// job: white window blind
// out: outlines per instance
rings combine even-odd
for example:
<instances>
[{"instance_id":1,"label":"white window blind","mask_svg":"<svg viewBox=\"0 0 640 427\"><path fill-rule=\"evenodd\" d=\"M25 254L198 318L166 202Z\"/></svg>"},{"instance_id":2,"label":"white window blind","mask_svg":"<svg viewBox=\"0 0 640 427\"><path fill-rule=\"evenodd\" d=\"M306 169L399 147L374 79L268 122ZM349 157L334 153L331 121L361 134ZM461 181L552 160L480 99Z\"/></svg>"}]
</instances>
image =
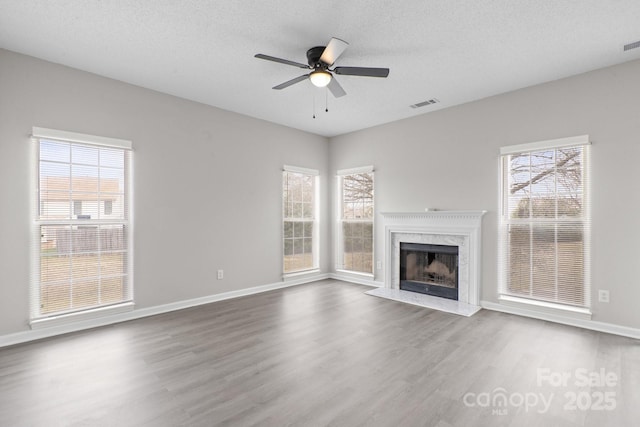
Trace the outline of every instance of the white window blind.
<instances>
[{"instance_id":1,"label":"white window blind","mask_svg":"<svg viewBox=\"0 0 640 427\"><path fill-rule=\"evenodd\" d=\"M285 166L283 174L283 273L292 273L318 269L318 217L317 213L318 193L318 171L299 167Z\"/></svg>"},{"instance_id":2,"label":"white window blind","mask_svg":"<svg viewBox=\"0 0 640 427\"><path fill-rule=\"evenodd\" d=\"M131 143L127 141L34 127L32 138L35 150L36 199L33 212L32 277L31 284L32 320L72 313L132 301L132 279L130 194L131 178Z\"/></svg>"},{"instance_id":3,"label":"white window blind","mask_svg":"<svg viewBox=\"0 0 640 427\"><path fill-rule=\"evenodd\" d=\"M589 195L589 142L587 136L583 136L502 148L502 180L501 247L500 264L501 276L500 293L505 295L577 307L588 308L590 304L590 218Z\"/></svg>"},{"instance_id":4,"label":"white window blind","mask_svg":"<svg viewBox=\"0 0 640 427\"><path fill-rule=\"evenodd\" d=\"M337 203L339 211L336 230L337 234L336 243L336 269L369 274L373 274L373 241L374 219L374 178L373 167L367 167L350 169L338 171L338 198Z\"/></svg>"}]
</instances>

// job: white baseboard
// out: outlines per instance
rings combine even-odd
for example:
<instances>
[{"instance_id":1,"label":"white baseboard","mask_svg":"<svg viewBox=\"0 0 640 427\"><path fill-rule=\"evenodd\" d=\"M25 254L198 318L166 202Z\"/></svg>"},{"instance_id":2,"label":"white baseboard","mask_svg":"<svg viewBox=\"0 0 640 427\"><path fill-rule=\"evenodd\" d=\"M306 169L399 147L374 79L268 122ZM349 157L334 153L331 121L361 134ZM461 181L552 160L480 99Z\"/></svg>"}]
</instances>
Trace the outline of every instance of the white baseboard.
<instances>
[{"instance_id":1,"label":"white baseboard","mask_svg":"<svg viewBox=\"0 0 640 427\"><path fill-rule=\"evenodd\" d=\"M333 272L328 275L332 279L358 284L374 287L384 287L384 282L378 282L371 278L364 275L360 275L344 273L340 272Z\"/></svg>"},{"instance_id":2,"label":"white baseboard","mask_svg":"<svg viewBox=\"0 0 640 427\"><path fill-rule=\"evenodd\" d=\"M533 318L553 322L582 328L636 339L640 339L640 329L591 320L567 317L550 313L543 312L505 305L488 301L481 301L480 305L485 309Z\"/></svg>"},{"instance_id":3,"label":"white baseboard","mask_svg":"<svg viewBox=\"0 0 640 427\"><path fill-rule=\"evenodd\" d=\"M0 348L8 346L64 334L113 324L165 313L224 300L235 298L303 284L330 278L329 274L324 273L311 275L270 284L217 294L150 307L104 316L67 324L28 330L0 336Z\"/></svg>"}]
</instances>

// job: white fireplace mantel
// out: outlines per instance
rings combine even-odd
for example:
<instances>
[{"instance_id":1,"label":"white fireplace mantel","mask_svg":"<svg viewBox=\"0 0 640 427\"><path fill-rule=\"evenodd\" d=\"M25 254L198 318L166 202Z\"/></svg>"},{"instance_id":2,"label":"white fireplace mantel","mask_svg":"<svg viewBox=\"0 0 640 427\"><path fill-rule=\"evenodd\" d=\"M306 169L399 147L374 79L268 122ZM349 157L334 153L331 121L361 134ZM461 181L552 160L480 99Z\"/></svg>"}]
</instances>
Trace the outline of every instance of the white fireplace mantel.
<instances>
[{"instance_id":1,"label":"white fireplace mantel","mask_svg":"<svg viewBox=\"0 0 640 427\"><path fill-rule=\"evenodd\" d=\"M486 211L438 211L428 210L424 212L382 212L385 237L385 277L384 288L399 291L399 268L400 242L413 243L441 244L458 246L459 253L458 290L458 303L475 307L479 306L481 279L481 225L482 218Z\"/></svg>"}]
</instances>

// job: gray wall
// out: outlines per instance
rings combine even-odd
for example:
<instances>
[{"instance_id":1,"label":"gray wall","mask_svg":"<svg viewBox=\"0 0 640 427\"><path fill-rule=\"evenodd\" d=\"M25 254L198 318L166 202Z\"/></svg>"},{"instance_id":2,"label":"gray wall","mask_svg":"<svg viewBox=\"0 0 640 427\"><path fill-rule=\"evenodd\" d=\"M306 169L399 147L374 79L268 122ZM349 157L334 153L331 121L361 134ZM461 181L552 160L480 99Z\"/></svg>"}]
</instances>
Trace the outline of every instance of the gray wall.
<instances>
[{"instance_id":1,"label":"gray wall","mask_svg":"<svg viewBox=\"0 0 640 427\"><path fill-rule=\"evenodd\" d=\"M422 211L426 208L489 210L483 221L483 285L481 299L497 303L497 283L499 176L499 147L508 145L587 134L592 142L592 282L593 320L640 328L640 311L637 307L640 299L638 248L640 229L638 224L640 168L637 164L640 159L640 60L504 94L463 105L333 138L330 142L331 171L372 164L376 171L376 260L383 260L384 237L379 211ZM597 302L597 289L610 289L611 302L607 304ZM376 270L376 280L383 281L383 270Z\"/></svg>"},{"instance_id":2,"label":"gray wall","mask_svg":"<svg viewBox=\"0 0 640 427\"><path fill-rule=\"evenodd\" d=\"M37 126L132 140L134 145L135 205L135 299L138 309L281 281L281 169L286 164L318 169L322 172L321 203L328 206L328 139L137 87L0 49L0 335L27 330L29 310L29 189L29 137L32 126ZM329 270L329 210L325 209L321 226L321 271ZM224 280L216 280L214 271L220 268L225 270Z\"/></svg>"},{"instance_id":3,"label":"gray wall","mask_svg":"<svg viewBox=\"0 0 640 427\"><path fill-rule=\"evenodd\" d=\"M376 169L376 259L382 260L383 239L379 211L421 211L426 207L444 209L486 209L483 230L483 300L497 301L498 148L506 145L585 134L592 140L593 296L594 320L640 328L640 312L635 308L640 297L635 245L640 236L635 213L640 206L636 182L640 182L640 169L635 164L640 157L640 84L640 60L341 136L331 140L32 58L0 49L0 335L26 330L28 317L29 252L29 136L32 125L133 140L135 151L135 290L137 307L142 308L277 282L281 280L281 166L287 164L319 169L322 175L321 271L331 271L330 196L334 170L373 164ZM597 303L596 289L610 289L610 304ZM215 269L225 269L225 280L215 280ZM376 270L376 280L383 281L384 270Z\"/></svg>"}]
</instances>

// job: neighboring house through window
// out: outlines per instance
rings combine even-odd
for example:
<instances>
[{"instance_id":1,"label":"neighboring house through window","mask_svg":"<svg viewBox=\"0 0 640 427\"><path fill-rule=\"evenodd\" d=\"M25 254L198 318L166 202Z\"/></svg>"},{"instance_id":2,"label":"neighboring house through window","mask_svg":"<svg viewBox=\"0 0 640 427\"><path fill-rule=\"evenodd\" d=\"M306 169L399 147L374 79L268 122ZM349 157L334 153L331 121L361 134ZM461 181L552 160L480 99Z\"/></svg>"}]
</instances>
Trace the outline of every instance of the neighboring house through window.
<instances>
[{"instance_id":1,"label":"neighboring house through window","mask_svg":"<svg viewBox=\"0 0 640 427\"><path fill-rule=\"evenodd\" d=\"M588 310L590 303L590 221L588 173L589 153L588 136L583 136L505 147L501 150L502 160L501 263L500 298L542 302L567 308Z\"/></svg>"},{"instance_id":2,"label":"neighboring house through window","mask_svg":"<svg viewBox=\"0 0 640 427\"><path fill-rule=\"evenodd\" d=\"M111 200L105 200L104 203L104 215L112 215L113 211L113 201Z\"/></svg>"},{"instance_id":3,"label":"neighboring house through window","mask_svg":"<svg viewBox=\"0 0 640 427\"><path fill-rule=\"evenodd\" d=\"M372 166L338 171L338 198L337 202L338 210L338 223L336 229L336 269L360 273L373 274L374 189L374 176Z\"/></svg>"},{"instance_id":4,"label":"neighboring house through window","mask_svg":"<svg viewBox=\"0 0 640 427\"><path fill-rule=\"evenodd\" d=\"M78 215L82 215L82 201L78 200L74 200L73 203L73 215L78 216Z\"/></svg>"},{"instance_id":5,"label":"neighboring house through window","mask_svg":"<svg viewBox=\"0 0 640 427\"><path fill-rule=\"evenodd\" d=\"M317 215L318 209L318 171L309 169L285 165L283 173L283 270L285 274L299 272L310 271L318 268L318 219Z\"/></svg>"},{"instance_id":6,"label":"neighboring house through window","mask_svg":"<svg viewBox=\"0 0 640 427\"><path fill-rule=\"evenodd\" d=\"M32 281L32 324L51 317L129 302L132 298L132 285L130 196L130 142L121 140L34 127L33 138L37 153L37 200L35 204L39 209L34 214ZM111 212L107 219L99 210L104 203L106 213L107 202Z\"/></svg>"}]
</instances>

